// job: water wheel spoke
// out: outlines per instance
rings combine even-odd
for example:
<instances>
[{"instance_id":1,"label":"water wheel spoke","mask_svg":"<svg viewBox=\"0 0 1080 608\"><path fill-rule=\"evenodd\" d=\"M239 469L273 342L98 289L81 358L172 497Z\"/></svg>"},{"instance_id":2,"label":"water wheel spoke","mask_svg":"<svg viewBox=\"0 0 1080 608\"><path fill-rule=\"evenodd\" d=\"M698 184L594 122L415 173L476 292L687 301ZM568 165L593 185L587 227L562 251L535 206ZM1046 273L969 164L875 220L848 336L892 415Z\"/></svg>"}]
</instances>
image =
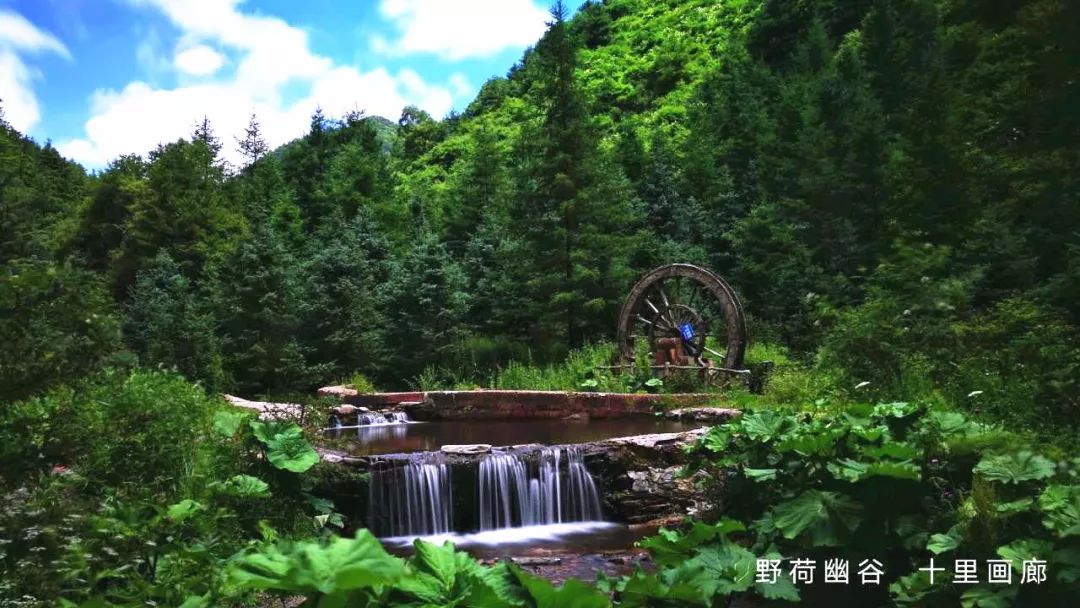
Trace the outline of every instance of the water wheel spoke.
<instances>
[{"instance_id":1,"label":"water wheel spoke","mask_svg":"<svg viewBox=\"0 0 1080 608\"><path fill-rule=\"evenodd\" d=\"M737 369L742 366L742 357L745 347L745 323L740 305L732 289L722 278L703 268L687 264L673 264L657 268L643 276L632 288L621 313L618 330L619 352L624 359L633 359L644 345L657 361L670 359L664 352L670 342L659 341L683 337L683 354L699 360L704 356L724 368Z\"/></svg>"},{"instance_id":2,"label":"water wheel spoke","mask_svg":"<svg viewBox=\"0 0 1080 608\"><path fill-rule=\"evenodd\" d=\"M722 360L725 358L725 355L707 346L703 346L704 351L708 352L718 357Z\"/></svg>"}]
</instances>

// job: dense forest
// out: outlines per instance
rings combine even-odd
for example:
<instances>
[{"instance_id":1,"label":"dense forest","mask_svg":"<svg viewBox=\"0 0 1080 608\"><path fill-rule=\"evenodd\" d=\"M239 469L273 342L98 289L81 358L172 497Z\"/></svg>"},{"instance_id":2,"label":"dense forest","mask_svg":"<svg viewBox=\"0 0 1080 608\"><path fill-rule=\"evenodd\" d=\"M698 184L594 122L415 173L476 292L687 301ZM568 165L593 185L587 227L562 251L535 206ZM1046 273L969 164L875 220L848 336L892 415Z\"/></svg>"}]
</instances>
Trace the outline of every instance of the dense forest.
<instances>
[{"instance_id":1,"label":"dense forest","mask_svg":"<svg viewBox=\"0 0 1080 608\"><path fill-rule=\"evenodd\" d=\"M1065 445L1080 432L1080 6L1066 0L611 0L587 3L571 17L557 5L547 32L504 77L491 78L465 110L440 119L408 106L396 122L355 112L339 118L315 111L306 135L278 149L268 149L255 115L244 134L215 133L212 123L194 115L191 137L159 146L147 156L127 155L92 173L0 122L0 379L6 484L22 483L60 460L46 449L50 403L74 413L73 392L169 391L202 408L206 397L177 377L152 371L171 370L210 393L289 397L360 373L384 389L415 386L421 378L479 383L510 363L553 364L582 348L611 338L622 299L637 275L660 264L682 261L702 264L729 279L747 308L751 338L812 379L812 392L874 401L925 399ZM72 419L105 433L110 421L82 413ZM221 150L235 145L246 160L241 167L224 162ZM170 484L144 490L181 496ZM64 455L77 459L79 440Z\"/></svg>"}]
</instances>

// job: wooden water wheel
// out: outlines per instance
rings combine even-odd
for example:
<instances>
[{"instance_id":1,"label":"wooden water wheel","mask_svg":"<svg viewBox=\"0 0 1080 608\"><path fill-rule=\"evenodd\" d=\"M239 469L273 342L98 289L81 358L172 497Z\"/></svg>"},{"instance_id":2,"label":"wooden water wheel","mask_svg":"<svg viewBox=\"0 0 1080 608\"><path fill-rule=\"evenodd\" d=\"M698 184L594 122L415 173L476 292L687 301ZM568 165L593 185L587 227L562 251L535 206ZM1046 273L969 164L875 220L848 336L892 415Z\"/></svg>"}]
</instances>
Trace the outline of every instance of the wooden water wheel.
<instances>
[{"instance_id":1,"label":"wooden water wheel","mask_svg":"<svg viewBox=\"0 0 1080 608\"><path fill-rule=\"evenodd\" d=\"M708 378L717 373L744 375L743 362L747 339L743 309L733 289L724 279L709 270L690 264L669 264L655 269L643 276L630 291L620 312L617 337L621 369L634 368L641 349L647 349L651 368L661 376L677 370L698 370Z\"/></svg>"}]
</instances>

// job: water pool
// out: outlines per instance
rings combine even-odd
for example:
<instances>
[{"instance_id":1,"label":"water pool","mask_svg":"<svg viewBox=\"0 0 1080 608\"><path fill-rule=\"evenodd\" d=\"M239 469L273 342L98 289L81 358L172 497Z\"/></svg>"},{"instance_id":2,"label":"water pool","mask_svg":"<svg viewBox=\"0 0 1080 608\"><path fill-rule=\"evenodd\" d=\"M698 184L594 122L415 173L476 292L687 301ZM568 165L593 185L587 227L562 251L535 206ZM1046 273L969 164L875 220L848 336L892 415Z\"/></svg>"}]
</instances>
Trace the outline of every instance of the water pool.
<instances>
[{"instance_id":1,"label":"water pool","mask_svg":"<svg viewBox=\"0 0 1080 608\"><path fill-rule=\"evenodd\" d=\"M405 422L344 427L325 431L328 437L343 440L339 447L357 456L434 451L451 444L489 444L497 446L528 444L561 445L583 443L624 436L688 431L702 425L646 416L616 419L580 420L546 419L500 420L455 420L424 422Z\"/></svg>"}]
</instances>

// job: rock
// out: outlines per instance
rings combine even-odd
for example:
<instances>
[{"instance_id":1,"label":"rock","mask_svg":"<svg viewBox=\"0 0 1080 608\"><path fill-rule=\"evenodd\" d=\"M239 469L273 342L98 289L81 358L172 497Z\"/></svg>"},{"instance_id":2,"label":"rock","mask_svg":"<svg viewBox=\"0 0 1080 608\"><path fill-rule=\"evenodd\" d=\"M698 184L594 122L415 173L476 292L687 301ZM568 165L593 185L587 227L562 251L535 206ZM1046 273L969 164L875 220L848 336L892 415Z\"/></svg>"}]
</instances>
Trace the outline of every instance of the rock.
<instances>
[{"instance_id":1,"label":"rock","mask_svg":"<svg viewBox=\"0 0 1080 608\"><path fill-rule=\"evenodd\" d=\"M341 415L350 415L358 413L369 413L370 409L366 407L358 406L348 404L344 404L331 409L331 412Z\"/></svg>"},{"instance_id":2,"label":"rock","mask_svg":"<svg viewBox=\"0 0 1080 608\"><path fill-rule=\"evenodd\" d=\"M562 563L562 558L558 557L511 557L510 560L519 565L531 566L550 565L557 565Z\"/></svg>"},{"instance_id":3,"label":"rock","mask_svg":"<svg viewBox=\"0 0 1080 608\"><path fill-rule=\"evenodd\" d=\"M358 394L356 390L345 386L330 386L319 388L317 391L318 396L346 397L356 396Z\"/></svg>"},{"instance_id":4,"label":"rock","mask_svg":"<svg viewBox=\"0 0 1080 608\"><path fill-rule=\"evenodd\" d=\"M668 446L681 446L691 443L707 432L706 427L684 432L650 434L621 437L595 442L595 445L612 447L619 446L627 446L652 450L661 449Z\"/></svg>"},{"instance_id":5,"label":"rock","mask_svg":"<svg viewBox=\"0 0 1080 608\"><path fill-rule=\"evenodd\" d=\"M469 455L476 454L483 454L490 453L492 449L491 444L464 444L462 445L446 445L442 446L441 451L447 454Z\"/></svg>"},{"instance_id":6,"label":"rock","mask_svg":"<svg viewBox=\"0 0 1080 608\"><path fill-rule=\"evenodd\" d=\"M222 397L234 406L257 411L260 419L298 419L302 416L303 408L300 404L253 401L226 394Z\"/></svg>"},{"instance_id":7,"label":"rock","mask_svg":"<svg viewBox=\"0 0 1080 608\"><path fill-rule=\"evenodd\" d=\"M690 407L671 410L665 413L666 418L676 420L691 420L708 423L717 424L725 422L739 415L739 410L728 408L698 407Z\"/></svg>"}]
</instances>

